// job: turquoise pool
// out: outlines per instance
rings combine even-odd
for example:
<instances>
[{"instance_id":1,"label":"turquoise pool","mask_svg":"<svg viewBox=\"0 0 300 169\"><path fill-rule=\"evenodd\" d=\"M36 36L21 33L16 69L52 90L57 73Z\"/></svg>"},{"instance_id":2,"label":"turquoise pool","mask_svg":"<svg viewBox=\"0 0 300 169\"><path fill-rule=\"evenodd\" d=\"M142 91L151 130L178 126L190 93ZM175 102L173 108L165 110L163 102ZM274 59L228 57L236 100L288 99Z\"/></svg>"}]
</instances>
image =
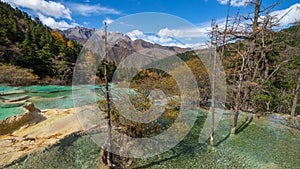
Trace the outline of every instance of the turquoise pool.
<instances>
[{"instance_id":1,"label":"turquoise pool","mask_svg":"<svg viewBox=\"0 0 300 169\"><path fill-rule=\"evenodd\" d=\"M5 118L24 113L22 107L26 102L30 102L34 103L37 108L42 110L47 109L55 109L53 108L62 109L70 108L74 107L73 98L74 97L85 99L83 98L87 95L86 91L96 89L100 89L102 86L92 85L87 85L78 87L66 86L58 86L54 85L42 86L25 86L19 87L1 86L0 84L0 120ZM27 96L29 97L25 101L10 103L5 103L2 101L13 100ZM86 89L88 90L81 90Z\"/></svg>"}]
</instances>

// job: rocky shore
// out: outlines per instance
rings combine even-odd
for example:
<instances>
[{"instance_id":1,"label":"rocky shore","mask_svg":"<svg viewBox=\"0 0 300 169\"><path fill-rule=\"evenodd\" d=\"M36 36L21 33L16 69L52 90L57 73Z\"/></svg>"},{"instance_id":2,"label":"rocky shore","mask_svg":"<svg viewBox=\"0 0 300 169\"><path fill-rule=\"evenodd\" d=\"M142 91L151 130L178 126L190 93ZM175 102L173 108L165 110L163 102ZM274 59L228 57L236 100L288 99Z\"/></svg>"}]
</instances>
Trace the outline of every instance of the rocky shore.
<instances>
[{"instance_id":1,"label":"rocky shore","mask_svg":"<svg viewBox=\"0 0 300 169\"><path fill-rule=\"evenodd\" d=\"M80 132L82 129L77 118L75 108L67 109L53 109L45 111L40 111L34 108L34 105L30 104L24 107L29 111L21 115L9 118L1 121L1 130L2 134L0 134L0 168L9 164L29 154L38 150L42 150L49 146L59 142L59 141L67 136Z\"/></svg>"},{"instance_id":2,"label":"rocky shore","mask_svg":"<svg viewBox=\"0 0 300 169\"><path fill-rule=\"evenodd\" d=\"M21 126L28 125L41 121L43 116L39 114L41 111L39 109L35 108L34 104L29 102L22 108L26 110L25 113L15 116L10 117L2 120L0 120L0 135L11 133L13 131L21 127Z\"/></svg>"}]
</instances>

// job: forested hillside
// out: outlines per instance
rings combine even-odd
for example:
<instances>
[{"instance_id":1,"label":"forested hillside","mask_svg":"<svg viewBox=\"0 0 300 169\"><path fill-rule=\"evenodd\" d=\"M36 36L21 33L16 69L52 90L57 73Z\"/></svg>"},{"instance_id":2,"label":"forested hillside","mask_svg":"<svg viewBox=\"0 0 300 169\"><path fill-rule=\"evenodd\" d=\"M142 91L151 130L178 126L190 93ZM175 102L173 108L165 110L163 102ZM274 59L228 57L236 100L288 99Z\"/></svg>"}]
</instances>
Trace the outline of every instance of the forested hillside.
<instances>
[{"instance_id":1,"label":"forested hillside","mask_svg":"<svg viewBox=\"0 0 300 169\"><path fill-rule=\"evenodd\" d=\"M0 62L3 64L10 64L29 69L28 72L31 68L33 74L38 76L41 81L47 79L54 83L69 83L72 78L72 68L81 49L81 46L74 41L69 40L59 33L52 30L41 23L38 18L33 19L26 13L12 7L6 3L0 2ZM10 82L1 81L1 83L8 83ZM20 80L17 84L23 84Z\"/></svg>"},{"instance_id":2,"label":"forested hillside","mask_svg":"<svg viewBox=\"0 0 300 169\"><path fill-rule=\"evenodd\" d=\"M297 115L300 110L299 101L300 69L300 25L296 24L286 29L279 31L269 31L265 36L265 57L261 58L259 39L261 39L261 35L257 37L257 47L253 58L249 58L248 62L253 62L253 68L257 67L257 72L253 76L248 67L244 73L244 77L241 83L241 110L254 113L281 113ZM226 102L227 108L234 109L237 90L237 86L239 82L239 69L241 68L243 60L241 55L236 51L246 51L248 40L243 40L223 46L220 46L217 50L225 70L227 83L227 97ZM193 72L196 78L201 96L200 102L205 105L209 104L208 98L211 98L210 80L208 78L208 74L203 65L193 50L179 55L178 56L185 61ZM157 70L149 70L138 75L133 82L133 86L140 86L141 88L149 86L159 88L165 91L178 94L174 79L162 72ZM170 67L178 72L181 69L175 65ZM168 60L152 64L162 64ZM221 53L223 47L225 50L223 56ZM201 51L198 52L201 56ZM165 84L169 85L164 87ZM204 58L200 56L202 60Z\"/></svg>"},{"instance_id":3,"label":"forested hillside","mask_svg":"<svg viewBox=\"0 0 300 169\"><path fill-rule=\"evenodd\" d=\"M238 41L233 44L226 45L224 55L222 59L225 69L227 77L228 93L228 102L234 107L234 101L237 90L236 87L239 82L239 73L243 63L243 58L238 51L253 55L250 57L245 57L244 63L245 65L241 87L241 109L245 111L254 112L264 112L291 113L294 106L294 112L299 112L299 98L297 98L299 90L300 76L300 25L299 23L277 32L275 31L267 31L262 35L258 35L255 40L254 38L255 44L252 51L248 49L249 40ZM222 48L220 46L219 51L221 52Z\"/></svg>"}]
</instances>

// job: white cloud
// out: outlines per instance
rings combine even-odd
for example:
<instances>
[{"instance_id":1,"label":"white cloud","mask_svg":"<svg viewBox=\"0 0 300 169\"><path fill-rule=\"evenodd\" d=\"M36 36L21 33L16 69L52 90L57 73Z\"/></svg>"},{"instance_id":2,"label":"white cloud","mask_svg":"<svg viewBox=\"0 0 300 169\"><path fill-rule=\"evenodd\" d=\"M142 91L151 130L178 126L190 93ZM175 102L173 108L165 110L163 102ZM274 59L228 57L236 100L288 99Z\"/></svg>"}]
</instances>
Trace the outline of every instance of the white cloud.
<instances>
[{"instance_id":1,"label":"white cloud","mask_svg":"<svg viewBox=\"0 0 300 169\"><path fill-rule=\"evenodd\" d=\"M176 42L172 43L165 43L160 45L167 46L174 46L182 48L186 48L197 49L203 49L208 47L208 46L204 41L203 43L185 44L175 43Z\"/></svg>"},{"instance_id":2,"label":"white cloud","mask_svg":"<svg viewBox=\"0 0 300 169\"><path fill-rule=\"evenodd\" d=\"M284 26L292 23L299 22L300 20L300 4L298 3L295 4L288 8L283 10L279 10L275 11L270 14L271 16L275 16L279 21L280 26Z\"/></svg>"},{"instance_id":3,"label":"white cloud","mask_svg":"<svg viewBox=\"0 0 300 169\"><path fill-rule=\"evenodd\" d=\"M143 33L142 31L138 30L134 30L125 34L128 36L133 40L140 39L155 44L159 44L165 46L175 46L183 48L187 48L198 49L203 48L205 47L205 43L185 43L175 38L177 37L173 36L173 37L166 35L168 34L151 34Z\"/></svg>"},{"instance_id":4,"label":"white cloud","mask_svg":"<svg viewBox=\"0 0 300 169\"><path fill-rule=\"evenodd\" d=\"M71 20L72 20L71 13L71 11L63 5L60 3L52 1L38 0L2 0L14 6L19 7L27 8L32 10L38 13L40 13L44 15L49 16L56 18L65 18Z\"/></svg>"},{"instance_id":5,"label":"white cloud","mask_svg":"<svg viewBox=\"0 0 300 169\"><path fill-rule=\"evenodd\" d=\"M196 28L178 29L171 29L167 28L161 29L158 33L158 35L163 36L169 36L179 38L202 38L207 37L208 28L204 27L206 28Z\"/></svg>"},{"instance_id":6,"label":"white cloud","mask_svg":"<svg viewBox=\"0 0 300 169\"><path fill-rule=\"evenodd\" d=\"M168 43L173 42L173 39L169 37L162 37L150 35L151 36L147 36L147 39L151 42L155 43L164 44Z\"/></svg>"},{"instance_id":7,"label":"white cloud","mask_svg":"<svg viewBox=\"0 0 300 169\"><path fill-rule=\"evenodd\" d=\"M138 30L134 30L125 34L130 37L132 40L136 40L136 39L145 37L144 33Z\"/></svg>"},{"instance_id":8,"label":"white cloud","mask_svg":"<svg viewBox=\"0 0 300 169\"><path fill-rule=\"evenodd\" d=\"M69 3L69 5L73 12L75 13L75 12L82 15L87 16L93 15L110 14L119 14L120 12L115 9L111 8L104 7L99 4L92 5L86 4L73 3Z\"/></svg>"},{"instance_id":9,"label":"white cloud","mask_svg":"<svg viewBox=\"0 0 300 169\"><path fill-rule=\"evenodd\" d=\"M166 45L166 44L174 43L175 42L174 39L170 38L171 37L163 36L163 37L158 35L152 34L146 34L139 30L134 30L125 34L130 37L132 40L141 39L142 39L148 42L156 44L165 44L163 45L169 46L171 45Z\"/></svg>"},{"instance_id":10,"label":"white cloud","mask_svg":"<svg viewBox=\"0 0 300 169\"><path fill-rule=\"evenodd\" d=\"M103 20L103 24L106 23L109 25L110 24L114 22L115 21L109 18L105 18L107 19Z\"/></svg>"},{"instance_id":11,"label":"white cloud","mask_svg":"<svg viewBox=\"0 0 300 169\"><path fill-rule=\"evenodd\" d=\"M275 17L273 21L274 22L278 21L278 26L273 29L278 30L279 30L293 23L300 22L300 3L297 3L293 5L286 9L278 10L274 11L269 14L270 16ZM240 30L242 31L247 28L247 25L251 24L251 20L247 20L242 23L240 23L238 30ZM223 19L217 22L218 25L221 30L224 29L225 25L225 19ZM262 22L265 17L266 16L262 16L259 18L259 22ZM223 0L226 1L228 0Z\"/></svg>"},{"instance_id":12,"label":"white cloud","mask_svg":"<svg viewBox=\"0 0 300 169\"><path fill-rule=\"evenodd\" d=\"M184 48L199 49L209 48L208 47L208 45L204 42L202 43L189 44L185 44L185 47L182 48Z\"/></svg>"},{"instance_id":13,"label":"white cloud","mask_svg":"<svg viewBox=\"0 0 300 169\"><path fill-rule=\"evenodd\" d=\"M174 29L164 28L158 31L158 33L154 35L150 35L139 30L134 30L126 34L133 40L142 39L148 42L155 43L166 46L176 46L184 48L200 49L205 48L208 46L204 41L209 39L208 33L210 32L211 28L210 24L204 23L199 27L192 28ZM280 25L283 26L296 22L300 22L300 4L296 3L289 8L272 12L270 15L275 16L280 20ZM232 0L230 5L237 6L242 6L246 5L251 0ZM224 18L217 21L220 30L224 29L225 25L225 20ZM186 43L175 39L182 39L186 40ZM228 3L228 0L223 0L223 4L224 3ZM191 39L196 39L196 37L198 41L194 41ZM203 41L199 41L200 38ZM242 27L239 29L243 29ZM243 26L243 24L240 25Z\"/></svg>"},{"instance_id":14,"label":"white cloud","mask_svg":"<svg viewBox=\"0 0 300 169\"><path fill-rule=\"evenodd\" d=\"M239 7L243 6L247 6L252 0L231 0L230 2L231 6ZM230 0L217 0L220 4L225 5L227 5L229 1Z\"/></svg>"},{"instance_id":15,"label":"white cloud","mask_svg":"<svg viewBox=\"0 0 300 169\"><path fill-rule=\"evenodd\" d=\"M50 27L50 28L63 30L77 26L79 25L75 23L68 24L66 21L55 21L55 19L51 17L47 17L41 14L38 14L39 18L40 18L41 22Z\"/></svg>"}]
</instances>

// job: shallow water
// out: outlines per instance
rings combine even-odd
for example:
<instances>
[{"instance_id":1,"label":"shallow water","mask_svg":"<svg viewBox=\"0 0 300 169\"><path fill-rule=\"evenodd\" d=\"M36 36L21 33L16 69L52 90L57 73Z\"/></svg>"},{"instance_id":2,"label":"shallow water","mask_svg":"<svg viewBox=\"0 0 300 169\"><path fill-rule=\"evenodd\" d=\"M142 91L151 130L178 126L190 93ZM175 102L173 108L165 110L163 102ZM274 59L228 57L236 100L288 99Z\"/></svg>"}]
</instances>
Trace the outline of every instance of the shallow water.
<instances>
[{"instance_id":1,"label":"shallow water","mask_svg":"<svg viewBox=\"0 0 300 169\"><path fill-rule=\"evenodd\" d=\"M10 117L21 114L25 112L25 110L20 107L13 107L9 108L0 108L0 120Z\"/></svg>"},{"instance_id":2,"label":"shallow water","mask_svg":"<svg viewBox=\"0 0 300 169\"><path fill-rule=\"evenodd\" d=\"M206 144L202 145L197 142L197 130L193 129L189 135L189 136L171 151L163 154L159 158L155 157L138 161L134 168L179 168L177 169L184 168L267 168L265 169L274 168L300 168L300 132L296 130L268 121L265 119L254 119L249 123L243 123L248 126L238 129L239 133L237 135L229 136L230 131L231 119L224 119L220 124L216 132L216 146L212 147ZM240 127L245 119L241 118L239 124Z\"/></svg>"},{"instance_id":3,"label":"shallow water","mask_svg":"<svg viewBox=\"0 0 300 169\"><path fill-rule=\"evenodd\" d=\"M73 134L73 135L61 140L59 144L54 145L43 150L40 150L22 158L15 164L6 167L4 168L19 169L43 169L41 168L52 169L94 169L99 168L98 159L100 155L100 148L87 136L81 136L77 134Z\"/></svg>"},{"instance_id":4,"label":"shallow water","mask_svg":"<svg viewBox=\"0 0 300 169\"><path fill-rule=\"evenodd\" d=\"M135 159L131 168L142 169L142 168L163 169L167 169L171 168L178 169L219 168L254 168L270 169L280 168L284 169L289 168L300 168L300 132L277 123L271 122L266 118L256 119L245 121L247 117L239 117L238 134L233 136L229 136L231 120L229 116L221 121L216 131L216 146L212 147L207 144L199 144L198 141L200 132L205 119L206 119L205 113L199 112L198 118L193 128L183 141L171 150L160 155L145 159ZM99 168L98 164L98 160L100 149L88 136L82 136L71 139L67 139L60 144L49 148L47 151L35 153L29 156L23 161L8 168L38 168L42 165L45 168Z\"/></svg>"},{"instance_id":5,"label":"shallow water","mask_svg":"<svg viewBox=\"0 0 300 169\"><path fill-rule=\"evenodd\" d=\"M29 99L25 102L30 102L34 103L35 107L41 110L50 109L64 109L76 107L81 106L88 104L92 104L96 103L96 99L98 100L105 99L97 94L102 93L103 96L104 88L98 85L92 85L70 86L57 86L53 85L43 86L29 86L17 87L1 86L0 84L0 92L10 92L10 94L1 96L1 93L0 94L0 100L8 100L26 96L29 96ZM10 105L1 106L1 101L0 103L0 120L5 118L24 113L25 111L21 108L25 103L20 104ZM111 94L115 96L113 97L118 97L118 95L126 93L133 93L133 90L113 89ZM113 85L109 83L109 86L112 90Z\"/></svg>"},{"instance_id":6,"label":"shallow water","mask_svg":"<svg viewBox=\"0 0 300 169\"><path fill-rule=\"evenodd\" d=\"M0 91L5 93L10 92L10 94L0 96L2 100L8 100L20 97L27 96L31 97L25 102L30 102L34 103L35 107L42 110L47 109L65 109L74 107L73 97L81 98L85 99L84 98L87 94L86 92L96 88L100 88L100 86L94 85L87 85L78 87L66 86L58 86L51 85L47 86L30 86L16 87L0 86ZM19 104L9 104L11 105L5 104L1 105L3 103L0 103L0 116L0 120L9 117L20 114L26 112L21 108L25 103Z\"/></svg>"}]
</instances>

